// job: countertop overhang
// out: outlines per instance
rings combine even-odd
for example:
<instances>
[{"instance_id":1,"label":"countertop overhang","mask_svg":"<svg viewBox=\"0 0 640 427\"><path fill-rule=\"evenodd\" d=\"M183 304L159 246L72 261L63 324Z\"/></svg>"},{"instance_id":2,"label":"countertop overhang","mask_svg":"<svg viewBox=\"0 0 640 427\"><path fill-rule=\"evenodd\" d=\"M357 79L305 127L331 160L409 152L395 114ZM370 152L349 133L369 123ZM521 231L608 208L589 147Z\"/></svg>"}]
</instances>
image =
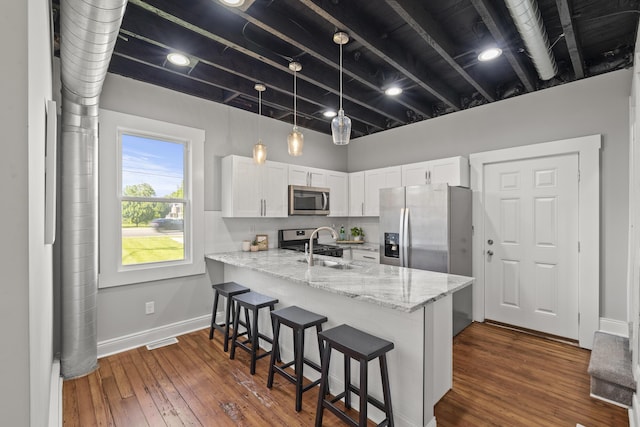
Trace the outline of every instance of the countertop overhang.
<instances>
[{"instance_id":1,"label":"countertop overhang","mask_svg":"<svg viewBox=\"0 0 640 427\"><path fill-rule=\"evenodd\" d=\"M471 277L365 262L350 261L324 256L314 256L314 260L327 260L349 265L351 269L337 269L319 265L309 266L304 260L304 255L298 252L279 249L271 249L267 251L210 253L206 255L207 259L268 274L276 277L371 303L405 312L413 312L427 304L472 284L475 278Z\"/></svg>"}]
</instances>

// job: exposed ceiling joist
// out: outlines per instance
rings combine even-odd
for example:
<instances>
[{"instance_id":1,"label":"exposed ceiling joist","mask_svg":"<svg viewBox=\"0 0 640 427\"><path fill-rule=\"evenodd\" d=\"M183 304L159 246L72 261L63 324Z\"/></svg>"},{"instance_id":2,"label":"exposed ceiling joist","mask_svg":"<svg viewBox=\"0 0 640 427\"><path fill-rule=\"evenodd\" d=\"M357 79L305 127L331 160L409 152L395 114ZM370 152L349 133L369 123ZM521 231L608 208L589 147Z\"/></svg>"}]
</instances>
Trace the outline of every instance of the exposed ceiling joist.
<instances>
[{"instance_id":1,"label":"exposed ceiling joist","mask_svg":"<svg viewBox=\"0 0 640 427\"><path fill-rule=\"evenodd\" d=\"M583 59L580 45L576 36L572 20L571 12L569 7L568 0L556 0L556 2L564 34L565 39L576 79L581 79L585 77Z\"/></svg>"},{"instance_id":2,"label":"exposed ceiling joist","mask_svg":"<svg viewBox=\"0 0 640 427\"><path fill-rule=\"evenodd\" d=\"M462 77L472 86L486 99L491 102L495 101L495 91L490 88L477 77L474 77L461 66L457 62L453 57L454 48L451 42L439 25L428 13L415 2L410 0L386 0L386 2L410 27L430 46Z\"/></svg>"},{"instance_id":3,"label":"exposed ceiling joist","mask_svg":"<svg viewBox=\"0 0 640 427\"><path fill-rule=\"evenodd\" d=\"M510 45L504 35L505 31L500 24L500 21L489 0L470 0L472 4L489 30L496 42L502 47ZM514 53L511 49L503 49L503 53L514 70L520 80L523 84L527 93L536 90L536 81L533 76L533 74Z\"/></svg>"},{"instance_id":4,"label":"exposed ceiling joist","mask_svg":"<svg viewBox=\"0 0 640 427\"><path fill-rule=\"evenodd\" d=\"M235 8L229 8L229 10L259 28L303 51L319 61L339 71L339 65L336 61L336 49L328 49L325 44L320 43L310 34L304 31L300 27L293 25L291 20L285 18L271 7L262 3L255 3L246 12ZM344 58L344 75L381 94L383 92L378 82L371 78L368 71L354 61ZM411 102L402 98L396 98L391 100L423 116L428 118L432 115L429 106Z\"/></svg>"},{"instance_id":5,"label":"exposed ceiling joist","mask_svg":"<svg viewBox=\"0 0 640 427\"><path fill-rule=\"evenodd\" d=\"M385 61L391 66L403 74L418 86L432 95L454 110L461 110L459 99L452 90L441 83L436 81L424 71L429 68L426 64L422 64L416 59L408 60L406 50L402 56L396 46L391 46L389 42L378 37L358 18L359 14L357 8L348 2L342 2L337 6L332 3L315 0L298 0L323 19L332 24L339 30L348 32L351 37L355 38L370 51Z\"/></svg>"}]
</instances>

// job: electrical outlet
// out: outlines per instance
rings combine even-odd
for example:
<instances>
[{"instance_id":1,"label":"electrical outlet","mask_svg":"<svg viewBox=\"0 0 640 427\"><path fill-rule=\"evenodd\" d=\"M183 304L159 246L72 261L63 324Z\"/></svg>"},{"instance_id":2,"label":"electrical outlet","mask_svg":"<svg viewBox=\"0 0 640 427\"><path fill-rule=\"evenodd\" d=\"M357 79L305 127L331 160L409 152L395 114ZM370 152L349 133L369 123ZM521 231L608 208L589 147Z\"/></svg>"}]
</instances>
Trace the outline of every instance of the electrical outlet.
<instances>
[{"instance_id":1,"label":"electrical outlet","mask_svg":"<svg viewBox=\"0 0 640 427\"><path fill-rule=\"evenodd\" d=\"M150 301L152 302L146 302L145 307L145 313L146 315L153 314L155 311L155 305L154 301Z\"/></svg>"}]
</instances>

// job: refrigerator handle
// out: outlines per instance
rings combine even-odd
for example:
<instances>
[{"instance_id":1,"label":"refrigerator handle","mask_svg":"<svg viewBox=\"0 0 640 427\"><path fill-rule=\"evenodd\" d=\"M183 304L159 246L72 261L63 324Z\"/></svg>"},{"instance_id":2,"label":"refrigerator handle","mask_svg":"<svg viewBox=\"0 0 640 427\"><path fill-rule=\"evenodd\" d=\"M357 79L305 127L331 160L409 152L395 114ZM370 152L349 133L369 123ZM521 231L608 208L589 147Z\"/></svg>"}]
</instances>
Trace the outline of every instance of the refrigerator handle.
<instances>
[{"instance_id":1,"label":"refrigerator handle","mask_svg":"<svg viewBox=\"0 0 640 427\"><path fill-rule=\"evenodd\" d=\"M409 208L405 208L404 216L403 235L402 239L403 241L404 258L403 267L409 267L409 262L408 258L410 241L409 240L409 215L410 211Z\"/></svg>"},{"instance_id":2,"label":"refrigerator handle","mask_svg":"<svg viewBox=\"0 0 640 427\"><path fill-rule=\"evenodd\" d=\"M404 263L405 249L404 251L405 243L405 239L404 241L405 235L404 230L405 220L404 222L405 214L405 208L401 208L400 213L399 236L399 262L401 267L404 267Z\"/></svg>"}]
</instances>

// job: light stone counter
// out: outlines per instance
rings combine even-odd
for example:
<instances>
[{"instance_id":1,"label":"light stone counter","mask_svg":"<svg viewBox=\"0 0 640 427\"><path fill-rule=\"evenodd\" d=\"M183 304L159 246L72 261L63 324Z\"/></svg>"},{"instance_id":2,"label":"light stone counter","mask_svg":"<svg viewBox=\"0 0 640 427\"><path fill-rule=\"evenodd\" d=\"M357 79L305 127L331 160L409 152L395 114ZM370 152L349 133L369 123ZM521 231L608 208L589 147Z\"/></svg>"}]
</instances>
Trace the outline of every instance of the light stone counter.
<instances>
[{"instance_id":1,"label":"light stone counter","mask_svg":"<svg viewBox=\"0 0 640 427\"><path fill-rule=\"evenodd\" d=\"M350 269L332 268L320 265L308 266L302 253L279 249L271 249L267 251L251 252L232 252L208 254L206 258L238 267L242 267L358 300L405 312L412 312L424 306L471 284L474 279L470 277L356 261L349 262L336 258L315 255L314 260L326 260L335 261L349 265Z\"/></svg>"}]
</instances>

